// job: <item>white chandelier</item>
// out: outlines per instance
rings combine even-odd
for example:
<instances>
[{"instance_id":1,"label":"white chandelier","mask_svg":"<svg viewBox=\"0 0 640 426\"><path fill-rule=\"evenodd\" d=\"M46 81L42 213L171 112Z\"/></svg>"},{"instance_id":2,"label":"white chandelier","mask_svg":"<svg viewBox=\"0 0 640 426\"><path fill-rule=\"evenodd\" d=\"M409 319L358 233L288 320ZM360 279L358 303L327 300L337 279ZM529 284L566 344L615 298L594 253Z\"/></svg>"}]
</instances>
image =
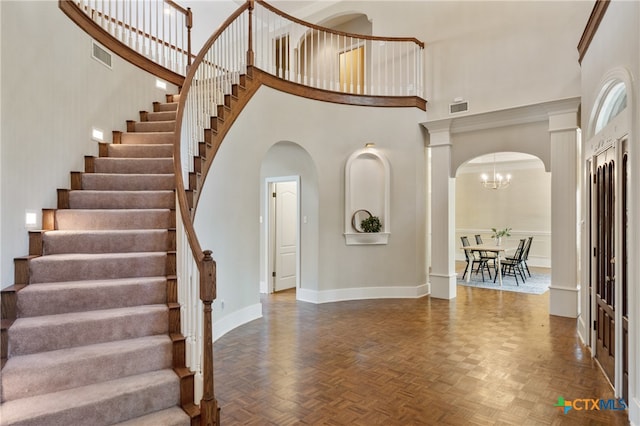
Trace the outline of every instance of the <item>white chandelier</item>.
<instances>
[{"instance_id":1,"label":"white chandelier","mask_svg":"<svg viewBox=\"0 0 640 426\"><path fill-rule=\"evenodd\" d=\"M511 174L504 176L496 172L496 167L495 152L493 155L493 175L491 180L487 174L481 174L482 184L485 189L501 189L505 188L509 186L511 182Z\"/></svg>"}]
</instances>

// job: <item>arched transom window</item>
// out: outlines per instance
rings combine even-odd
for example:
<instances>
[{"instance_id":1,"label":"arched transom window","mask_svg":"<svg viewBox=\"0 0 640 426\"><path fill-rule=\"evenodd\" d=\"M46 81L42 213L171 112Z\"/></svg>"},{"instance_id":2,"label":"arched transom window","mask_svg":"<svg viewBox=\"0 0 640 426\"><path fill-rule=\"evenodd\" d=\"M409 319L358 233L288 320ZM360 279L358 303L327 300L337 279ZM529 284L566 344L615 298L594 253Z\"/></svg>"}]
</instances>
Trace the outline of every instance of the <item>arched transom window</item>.
<instances>
[{"instance_id":1,"label":"arched transom window","mask_svg":"<svg viewBox=\"0 0 640 426\"><path fill-rule=\"evenodd\" d=\"M622 81L618 81L610 85L603 100L596 119L594 133L600 132L615 117L627 107L627 94L625 85Z\"/></svg>"}]
</instances>

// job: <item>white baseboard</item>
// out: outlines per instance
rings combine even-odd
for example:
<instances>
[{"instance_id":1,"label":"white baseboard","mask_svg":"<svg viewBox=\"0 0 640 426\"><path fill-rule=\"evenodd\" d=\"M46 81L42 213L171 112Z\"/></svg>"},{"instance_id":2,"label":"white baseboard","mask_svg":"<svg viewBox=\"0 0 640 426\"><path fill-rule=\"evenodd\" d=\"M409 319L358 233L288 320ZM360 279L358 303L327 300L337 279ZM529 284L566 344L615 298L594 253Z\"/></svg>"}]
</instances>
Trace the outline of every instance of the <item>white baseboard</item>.
<instances>
[{"instance_id":1,"label":"white baseboard","mask_svg":"<svg viewBox=\"0 0 640 426\"><path fill-rule=\"evenodd\" d=\"M256 319L262 318L262 303L256 303L258 304L251 305L237 311L231 313L214 322L213 325L213 338L214 342L221 337L230 331L240 326Z\"/></svg>"},{"instance_id":2,"label":"white baseboard","mask_svg":"<svg viewBox=\"0 0 640 426\"><path fill-rule=\"evenodd\" d=\"M398 298L419 298L430 294L430 288L428 283L413 287L368 287L326 290L318 291L314 290L302 289L297 289L297 299L303 301L317 304L352 300L375 299Z\"/></svg>"}]
</instances>

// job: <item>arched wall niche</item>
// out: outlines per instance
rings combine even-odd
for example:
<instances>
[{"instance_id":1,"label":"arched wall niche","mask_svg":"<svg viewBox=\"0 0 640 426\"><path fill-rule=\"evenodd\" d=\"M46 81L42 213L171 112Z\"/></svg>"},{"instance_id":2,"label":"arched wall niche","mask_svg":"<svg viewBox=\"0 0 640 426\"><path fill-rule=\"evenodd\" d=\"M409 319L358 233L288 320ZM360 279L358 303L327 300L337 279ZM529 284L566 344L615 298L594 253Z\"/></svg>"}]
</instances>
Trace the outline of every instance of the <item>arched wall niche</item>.
<instances>
[{"instance_id":1,"label":"arched wall niche","mask_svg":"<svg viewBox=\"0 0 640 426\"><path fill-rule=\"evenodd\" d=\"M347 160L345 167L345 239L347 245L378 244L387 244L390 233L390 165L388 159L378 150L372 147L368 147L354 152ZM380 232L374 233L362 232L358 224L363 218L362 213L365 217L369 214L379 217L382 225Z\"/></svg>"}]
</instances>

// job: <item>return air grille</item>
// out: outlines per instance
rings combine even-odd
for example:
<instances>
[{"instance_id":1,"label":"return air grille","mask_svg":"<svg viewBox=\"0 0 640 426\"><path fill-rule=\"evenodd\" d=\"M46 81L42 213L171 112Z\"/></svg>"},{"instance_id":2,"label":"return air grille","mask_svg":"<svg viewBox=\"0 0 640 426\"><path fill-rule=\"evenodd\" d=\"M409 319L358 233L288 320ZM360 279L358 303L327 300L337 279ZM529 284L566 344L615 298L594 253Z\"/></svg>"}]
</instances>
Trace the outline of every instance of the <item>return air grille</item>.
<instances>
[{"instance_id":1,"label":"return air grille","mask_svg":"<svg viewBox=\"0 0 640 426\"><path fill-rule=\"evenodd\" d=\"M111 69L112 67L112 57L111 53L101 46L92 40L92 58L93 58L107 67Z\"/></svg>"},{"instance_id":2,"label":"return air grille","mask_svg":"<svg viewBox=\"0 0 640 426\"><path fill-rule=\"evenodd\" d=\"M449 105L449 110L451 115L452 114L459 113L468 111L469 107L468 103L469 102L465 101L464 102L460 102L454 103Z\"/></svg>"}]
</instances>

